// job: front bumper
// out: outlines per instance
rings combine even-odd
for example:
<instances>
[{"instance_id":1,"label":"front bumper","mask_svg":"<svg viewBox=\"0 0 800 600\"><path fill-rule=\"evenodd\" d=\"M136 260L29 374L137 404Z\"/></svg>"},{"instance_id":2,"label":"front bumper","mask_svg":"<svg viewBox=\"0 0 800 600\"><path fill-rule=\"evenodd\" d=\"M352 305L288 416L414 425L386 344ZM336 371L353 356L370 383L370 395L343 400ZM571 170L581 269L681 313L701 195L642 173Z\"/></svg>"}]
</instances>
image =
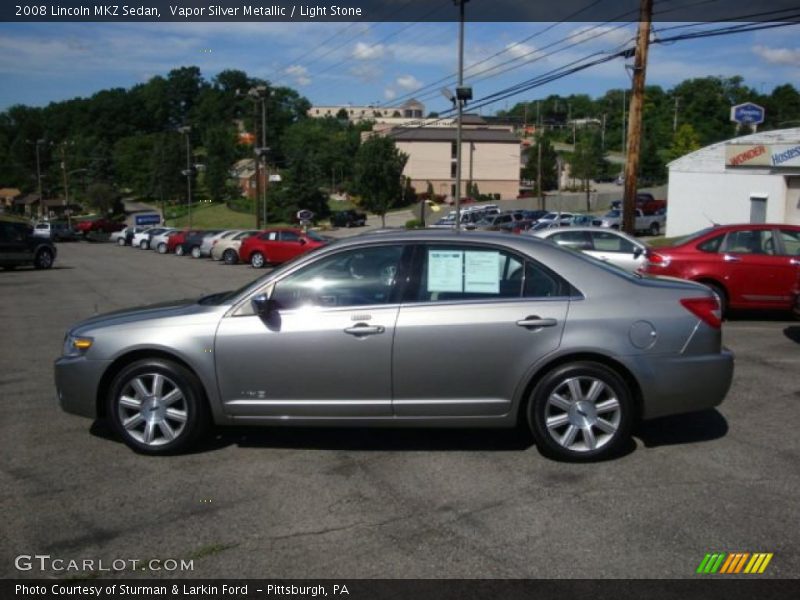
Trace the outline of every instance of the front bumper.
<instances>
[{"instance_id":1,"label":"front bumper","mask_svg":"<svg viewBox=\"0 0 800 600\"><path fill-rule=\"evenodd\" d=\"M734 368L734 355L730 350L724 349L719 354L643 357L634 368L637 374L643 397L642 417L646 419L710 409L721 404L730 389Z\"/></svg>"},{"instance_id":2,"label":"front bumper","mask_svg":"<svg viewBox=\"0 0 800 600\"><path fill-rule=\"evenodd\" d=\"M77 357L71 358L63 357L56 360L54 367L56 392L60 407L66 412L77 415L90 418L97 418L97 398L100 381L111 361L99 360L88 360L84 357Z\"/></svg>"}]
</instances>

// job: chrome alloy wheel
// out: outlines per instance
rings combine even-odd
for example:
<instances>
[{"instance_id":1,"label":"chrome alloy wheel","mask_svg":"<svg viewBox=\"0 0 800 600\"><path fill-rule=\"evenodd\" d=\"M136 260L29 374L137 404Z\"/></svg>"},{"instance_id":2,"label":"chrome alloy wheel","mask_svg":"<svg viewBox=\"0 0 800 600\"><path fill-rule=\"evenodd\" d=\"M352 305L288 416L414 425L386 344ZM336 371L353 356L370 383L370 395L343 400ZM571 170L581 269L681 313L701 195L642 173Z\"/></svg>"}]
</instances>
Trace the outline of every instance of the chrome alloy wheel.
<instances>
[{"instance_id":1,"label":"chrome alloy wheel","mask_svg":"<svg viewBox=\"0 0 800 600\"><path fill-rule=\"evenodd\" d=\"M590 376L579 376L566 379L554 388L547 399L545 410L545 422L548 433L559 446L574 452L588 452L602 448L611 441L619 428L622 416L622 408L615 392L609 385L597 378Z\"/></svg>"},{"instance_id":2,"label":"chrome alloy wheel","mask_svg":"<svg viewBox=\"0 0 800 600\"><path fill-rule=\"evenodd\" d=\"M188 405L183 392L174 381L160 373L143 373L129 380L122 388L117 400L117 410L120 423L130 437L139 442L148 446L160 446L173 441L183 433L188 419Z\"/></svg>"}]
</instances>

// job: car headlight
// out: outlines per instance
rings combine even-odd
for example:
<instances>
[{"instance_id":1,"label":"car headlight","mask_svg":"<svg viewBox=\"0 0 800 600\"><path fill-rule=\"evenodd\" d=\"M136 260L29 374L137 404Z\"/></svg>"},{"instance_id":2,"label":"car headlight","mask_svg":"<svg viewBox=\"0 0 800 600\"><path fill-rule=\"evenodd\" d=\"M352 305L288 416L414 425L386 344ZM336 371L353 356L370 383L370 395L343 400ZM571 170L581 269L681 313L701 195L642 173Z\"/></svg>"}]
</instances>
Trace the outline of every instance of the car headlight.
<instances>
[{"instance_id":1,"label":"car headlight","mask_svg":"<svg viewBox=\"0 0 800 600\"><path fill-rule=\"evenodd\" d=\"M91 347L93 343L93 339L88 337L80 336L74 336L68 334L65 338L63 350L63 356L68 357L76 357L84 355Z\"/></svg>"}]
</instances>

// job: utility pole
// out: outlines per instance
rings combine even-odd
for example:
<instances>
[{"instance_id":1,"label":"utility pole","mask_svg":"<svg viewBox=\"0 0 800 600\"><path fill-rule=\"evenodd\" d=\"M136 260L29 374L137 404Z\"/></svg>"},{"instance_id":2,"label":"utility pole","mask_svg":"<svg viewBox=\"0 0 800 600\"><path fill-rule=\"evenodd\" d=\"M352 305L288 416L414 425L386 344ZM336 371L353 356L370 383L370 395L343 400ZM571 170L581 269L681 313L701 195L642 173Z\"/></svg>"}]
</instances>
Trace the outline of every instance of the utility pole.
<instances>
[{"instance_id":1,"label":"utility pole","mask_svg":"<svg viewBox=\"0 0 800 600\"><path fill-rule=\"evenodd\" d=\"M254 209L256 220L256 229L261 229L262 227L261 211L259 209L259 205L261 198L261 186L260 163L260 157L256 148L258 137L258 107L257 103L254 103L254 127L255 131L254 150L255 181L256 185L254 203ZM250 90L250 94L254 95L254 88Z\"/></svg>"},{"instance_id":2,"label":"utility pole","mask_svg":"<svg viewBox=\"0 0 800 600\"><path fill-rule=\"evenodd\" d=\"M42 139L37 139L35 142L36 166L37 172L37 189L39 204L39 209L40 217L43 216L44 205L43 201L42 182L40 160L40 152L39 148L41 143L42 144L46 142Z\"/></svg>"},{"instance_id":3,"label":"utility pole","mask_svg":"<svg viewBox=\"0 0 800 600\"><path fill-rule=\"evenodd\" d=\"M642 110L651 21L653 0L640 0L640 20L634 67L632 95L629 114L628 140L625 170L622 229L627 233L634 234L635 226L635 202L637 190L637 179L640 157L642 118Z\"/></svg>"},{"instance_id":4,"label":"utility pole","mask_svg":"<svg viewBox=\"0 0 800 600\"><path fill-rule=\"evenodd\" d=\"M678 112L680 97L675 96L675 101L673 121L673 134L675 134L676 133L678 117Z\"/></svg>"},{"instance_id":5,"label":"utility pole","mask_svg":"<svg viewBox=\"0 0 800 600\"><path fill-rule=\"evenodd\" d=\"M537 124L536 128L537 148L537 188L539 199L539 206L542 210L544 206L544 197L542 187L542 135L540 118L539 105L537 100Z\"/></svg>"},{"instance_id":6,"label":"utility pole","mask_svg":"<svg viewBox=\"0 0 800 600\"><path fill-rule=\"evenodd\" d=\"M186 168L183 172L187 179L187 201L188 223L189 230L192 228L192 215L191 211L192 199L192 192L191 183L192 173L191 150L191 143L190 139L191 127L187 125L179 128L178 131L186 136L186 155L187 163Z\"/></svg>"},{"instance_id":7,"label":"utility pole","mask_svg":"<svg viewBox=\"0 0 800 600\"><path fill-rule=\"evenodd\" d=\"M621 151L627 160L627 138L626 127L627 123L626 118L626 91L627 90L623 89L622 110L622 136Z\"/></svg>"},{"instance_id":8,"label":"utility pole","mask_svg":"<svg viewBox=\"0 0 800 600\"><path fill-rule=\"evenodd\" d=\"M65 150L67 142L66 141L61 143L61 165L64 190L64 198L63 207L68 219L68 227L71 228L71 221L69 213L68 190L68 184L66 162L66 150Z\"/></svg>"},{"instance_id":9,"label":"utility pole","mask_svg":"<svg viewBox=\"0 0 800 600\"><path fill-rule=\"evenodd\" d=\"M603 113L602 118L601 140L601 147L603 151L604 153L605 151L605 140L606 118L606 113Z\"/></svg>"},{"instance_id":10,"label":"utility pole","mask_svg":"<svg viewBox=\"0 0 800 600\"><path fill-rule=\"evenodd\" d=\"M261 150L259 153L259 160L264 160L263 169L265 174L262 203L263 217L262 222L265 227L267 224L267 190L269 179L269 174L266 156L267 149L266 144L266 97L268 93L265 88L264 93L260 93L261 103Z\"/></svg>"}]
</instances>

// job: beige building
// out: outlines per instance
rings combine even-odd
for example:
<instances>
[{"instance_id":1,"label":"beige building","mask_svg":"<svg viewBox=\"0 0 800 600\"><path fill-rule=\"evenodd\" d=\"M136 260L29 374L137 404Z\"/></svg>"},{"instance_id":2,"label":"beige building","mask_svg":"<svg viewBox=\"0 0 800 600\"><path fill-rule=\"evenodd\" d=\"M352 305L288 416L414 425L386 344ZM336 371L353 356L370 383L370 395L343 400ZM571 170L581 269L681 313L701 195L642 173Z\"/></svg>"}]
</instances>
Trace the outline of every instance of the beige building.
<instances>
[{"instance_id":1,"label":"beige building","mask_svg":"<svg viewBox=\"0 0 800 600\"><path fill-rule=\"evenodd\" d=\"M469 182L477 184L479 193L497 195L503 199L516 198L519 193L521 142L510 130L467 127L466 120L462 133L462 197L466 195L466 187ZM409 156L404 172L418 193L426 192L428 181L433 185L434 193L455 199L456 157L456 129L439 127L433 128L398 128L382 134L393 137L399 150Z\"/></svg>"},{"instance_id":2,"label":"beige building","mask_svg":"<svg viewBox=\"0 0 800 600\"><path fill-rule=\"evenodd\" d=\"M424 117L424 105L416 100L412 99L400 105L392 107L370 106L338 105L312 106L307 112L307 116L314 118L337 117L342 109L346 112L351 122L367 121L371 120L381 122L388 120L403 120L420 119Z\"/></svg>"}]
</instances>

